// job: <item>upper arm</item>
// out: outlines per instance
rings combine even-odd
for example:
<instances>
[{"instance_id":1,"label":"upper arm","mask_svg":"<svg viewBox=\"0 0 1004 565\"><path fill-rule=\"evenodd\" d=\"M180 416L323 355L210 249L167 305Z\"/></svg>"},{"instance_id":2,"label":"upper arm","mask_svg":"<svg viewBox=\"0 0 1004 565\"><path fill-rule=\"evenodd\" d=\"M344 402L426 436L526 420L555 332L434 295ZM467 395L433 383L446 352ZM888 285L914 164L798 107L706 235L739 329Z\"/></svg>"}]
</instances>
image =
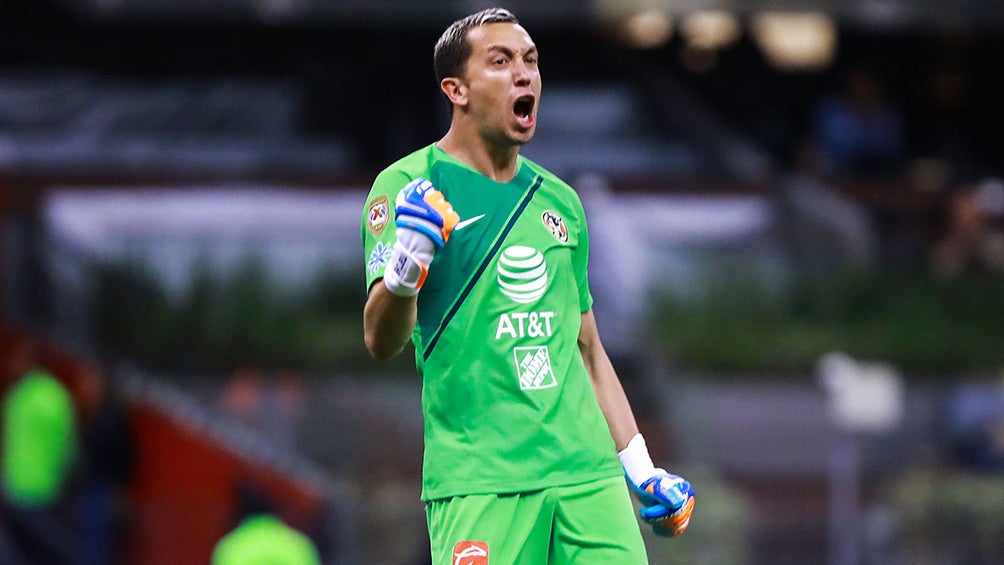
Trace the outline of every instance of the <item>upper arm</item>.
<instances>
[{"instance_id":1,"label":"upper arm","mask_svg":"<svg viewBox=\"0 0 1004 565\"><path fill-rule=\"evenodd\" d=\"M592 308L581 314L581 325L578 338L578 345L587 369L592 374L595 363L596 356L602 354L603 350L598 330Z\"/></svg>"}]
</instances>

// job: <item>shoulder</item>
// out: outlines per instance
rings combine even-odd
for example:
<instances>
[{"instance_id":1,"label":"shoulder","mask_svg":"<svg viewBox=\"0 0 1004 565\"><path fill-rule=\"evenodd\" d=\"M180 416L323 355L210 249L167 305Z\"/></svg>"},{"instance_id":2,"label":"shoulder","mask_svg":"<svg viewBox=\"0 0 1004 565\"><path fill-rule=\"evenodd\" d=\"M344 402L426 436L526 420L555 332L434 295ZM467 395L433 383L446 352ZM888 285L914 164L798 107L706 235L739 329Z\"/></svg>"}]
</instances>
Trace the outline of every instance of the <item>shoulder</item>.
<instances>
[{"instance_id":1,"label":"shoulder","mask_svg":"<svg viewBox=\"0 0 1004 565\"><path fill-rule=\"evenodd\" d=\"M547 186L552 190L556 191L560 194L569 196L578 199L576 191L567 183L558 176L532 160L525 157L521 157L523 164L529 168L535 173L543 178L543 184Z\"/></svg>"},{"instance_id":2,"label":"shoulder","mask_svg":"<svg viewBox=\"0 0 1004 565\"><path fill-rule=\"evenodd\" d=\"M415 178L427 176L432 164L437 159L433 150L434 145L430 144L399 159L382 170L375 178L373 185L374 189L381 188L396 191Z\"/></svg>"},{"instance_id":3,"label":"shoulder","mask_svg":"<svg viewBox=\"0 0 1004 565\"><path fill-rule=\"evenodd\" d=\"M395 199L399 191L413 179L421 177L427 177L431 162L435 159L432 144L409 154L399 159L379 172L373 182L366 199L363 212L363 225L368 227L372 233L379 235L392 217L391 213Z\"/></svg>"}]
</instances>

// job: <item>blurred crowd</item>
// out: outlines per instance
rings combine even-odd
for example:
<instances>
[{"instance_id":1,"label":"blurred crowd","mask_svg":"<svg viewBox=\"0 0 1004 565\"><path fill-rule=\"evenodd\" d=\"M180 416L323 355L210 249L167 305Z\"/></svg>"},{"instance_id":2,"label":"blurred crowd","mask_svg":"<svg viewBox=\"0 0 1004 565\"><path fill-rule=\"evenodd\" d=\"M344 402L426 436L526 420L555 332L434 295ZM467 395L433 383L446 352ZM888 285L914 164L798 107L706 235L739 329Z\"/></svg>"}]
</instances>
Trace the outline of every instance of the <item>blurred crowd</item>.
<instances>
[{"instance_id":1,"label":"blurred crowd","mask_svg":"<svg viewBox=\"0 0 1004 565\"><path fill-rule=\"evenodd\" d=\"M99 565L118 562L118 535L124 522L127 504L124 489L132 472L132 445L129 426L120 397L97 367L80 366L73 383L58 379L41 361L41 344L28 337L15 335L4 343L4 355L0 356L0 390L2 397L0 452L2 491L2 511L0 515L0 561L14 565L53 564Z\"/></svg>"},{"instance_id":2,"label":"blurred crowd","mask_svg":"<svg viewBox=\"0 0 1004 565\"><path fill-rule=\"evenodd\" d=\"M48 344L27 333L11 332L0 326L0 549L0 562L4 565L104 565L146 561L136 549L129 523L143 518L135 494L138 482L151 480L137 477L137 444L130 404L110 374L99 365L59 356ZM231 493L217 492L213 498L233 501L232 513L221 503L215 532L202 532L212 537L212 565L246 565L253 562L280 565L318 565L321 561L317 531L304 532L287 522L296 501L278 499L267 487L267 476L240 470ZM258 416L270 414L261 381L253 371L238 371L227 391L220 411L261 431L279 432L273 437L279 445L291 437L288 414L274 414L264 422ZM297 402L298 392L291 377L278 393L281 412ZM184 476L179 470L163 469L167 475Z\"/></svg>"},{"instance_id":3,"label":"blurred crowd","mask_svg":"<svg viewBox=\"0 0 1004 565\"><path fill-rule=\"evenodd\" d=\"M1000 163L993 163L994 156L1004 156L1004 148L978 147L982 140L972 128L968 128L969 99L967 77L957 67L946 63L930 73L922 104L923 118L911 121L903 103L890 93L887 78L874 68L861 63L844 70L839 88L818 96L812 107L806 136L793 163L796 170L834 186L866 207L886 251L881 264L926 270L943 277L971 274L1004 274L1004 185Z\"/></svg>"}]
</instances>

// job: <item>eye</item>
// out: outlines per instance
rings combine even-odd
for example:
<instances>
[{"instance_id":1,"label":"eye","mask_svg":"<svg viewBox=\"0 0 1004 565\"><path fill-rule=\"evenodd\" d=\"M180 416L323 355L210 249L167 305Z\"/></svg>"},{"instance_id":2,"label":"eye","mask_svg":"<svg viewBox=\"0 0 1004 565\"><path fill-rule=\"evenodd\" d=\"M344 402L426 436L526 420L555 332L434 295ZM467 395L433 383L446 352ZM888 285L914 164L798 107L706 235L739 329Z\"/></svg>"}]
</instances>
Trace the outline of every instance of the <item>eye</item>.
<instances>
[{"instance_id":1,"label":"eye","mask_svg":"<svg viewBox=\"0 0 1004 565\"><path fill-rule=\"evenodd\" d=\"M493 60L493 64L499 66L506 64L507 60L503 57L498 57Z\"/></svg>"}]
</instances>

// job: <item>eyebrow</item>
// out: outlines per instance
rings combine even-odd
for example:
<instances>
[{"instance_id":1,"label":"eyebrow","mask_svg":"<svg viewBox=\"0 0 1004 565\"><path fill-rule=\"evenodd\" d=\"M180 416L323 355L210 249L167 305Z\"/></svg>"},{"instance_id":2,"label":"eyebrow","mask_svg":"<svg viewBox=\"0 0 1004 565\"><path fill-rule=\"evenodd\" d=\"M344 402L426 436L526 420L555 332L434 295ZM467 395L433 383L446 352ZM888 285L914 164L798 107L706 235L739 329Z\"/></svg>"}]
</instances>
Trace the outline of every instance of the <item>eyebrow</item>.
<instances>
[{"instance_id":1,"label":"eyebrow","mask_svg":"<svg viewBox=\"0 0 1004 565\"><path fill-rule=\"evenodd\" d=\"M503 45L490 45L487 49L486 53L499 52L508 57L511 57L515 55L515 51L511 48L507 46ZM525 52L524 54L536 53L537 49L536 45L531 45Z\"/></svg>"}]
</instances>

